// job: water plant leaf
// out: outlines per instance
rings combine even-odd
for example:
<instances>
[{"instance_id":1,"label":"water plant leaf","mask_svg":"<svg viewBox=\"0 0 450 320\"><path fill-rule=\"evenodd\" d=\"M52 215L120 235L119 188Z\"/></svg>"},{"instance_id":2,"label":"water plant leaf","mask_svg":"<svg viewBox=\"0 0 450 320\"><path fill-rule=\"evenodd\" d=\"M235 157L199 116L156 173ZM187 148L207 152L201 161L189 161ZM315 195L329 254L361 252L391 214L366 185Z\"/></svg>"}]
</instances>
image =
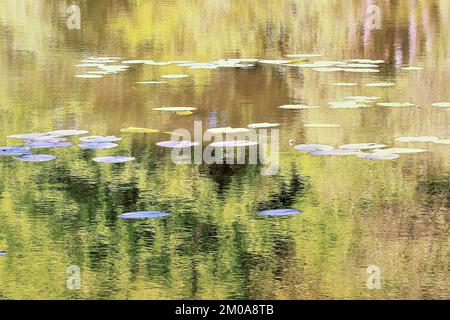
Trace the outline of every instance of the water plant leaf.
<instances>
[{"instance_id":1,"label":"water plant leaf","mask_svg":"<svg viewBox=\"0 0 450 320\"><path fill-rule=\"evenodd\" d=\"M357 143L353 144L348 144L340 146L339 149L348 150L363 150L376 149L380 149L385 147L387 146L383 144L371 143Z\"/></svg>"},{"instance_id":2,"label":"water plant leaf","mask_svg":"<svg viewBox=\"0 0 450 320\"><path fill-rule=\"evenodd\" d=\"M258 142L254 141L240 140L231 140L227 141L221 141L215 142L210 144L211 147L218 148L237 147L245 147L258 145Z\"/></svg>"},{"instance_id":3,"label":"water plant leaf","mask_svg":"<svg viewBox=\"0 0 450 320\"><path fill-rule=\"evenodd\" d=\"M169 79L178 79L187 78L188 76L189 75L181 74L168 74L166 75L161 75L162 78Z\"/></svg>"},{"instance_id":4,"label":"water plant leaf","mask_svg":"<svg viewBox=\"0 0 450 320\"><path fill-rule=\"evenodd\" d=\"M398 154L377 153L360 153L356 155L358 156L356 157L372 160L391 160L396 159L400 157Z\"/></svg>"},{"instance_id":5,"label":"water plant leaf","mask_svg":"<svg viewBox=\"0 0 450 320\"><path fill-rule=\"evenodd\" d=\"M296 150L301 151L323 151L327 151L335 149L333 146L317 144L302 144L294 147Z\"/></svg>"},{"instance_id":6,"label":"water plant leaf","mask_svg":"<svg viewBox=\"0 0 450 320\"><path fill-rule=\"evenodd\" d=\"M134 157L120 156L105 156L103 157L97 157L92 160L99 163L106 163L110 164L123 163L133 161L136 159Z\"/></svg>"},{"instance_id":7,"label":"water plant leaf","mask_svg":"<svg viewBox=\"0 0 450 320\"><path fill-rule=\"evenodd\" d=\"M29 146L1 146L0 149L0 156L16 156L20 155L31 154Z\"/></svg>"},{"instance_id":8,"label":"water plant leaf","mask_svg":"<svg viewBox=\"0 0 450 320\"><path fill-rule=\"evenodd\" d=\"M260 215L265 216L290 216L299 214L304 213L304 211L295 209L289 209L279 209L267 210L259 212Z\"/></svg>"},{"instance_id":9,"label":"water plant leaf","mask_svg":"<svg viewBox=\"0 0 450 320\"><path fill-rule=\"evenodd\" d=\"M100 136L96 135L94 136L87 136L79 138L79 139L81 142L90 143L97 143L114 142L121 141L122 139L122 138L114 136Z\"/></svg>"},{"instance_id":10,"label":"water plant leaf","mask_svg":"<svg viewBox=\"0 0 450 320\"><path fill-rule=\"evenodd\" d=\"M118 144L107 142L87 142L89 143L78 144L78 148L79 147L82 149L98 150L105 149L109 149L113 148L118 147Z\"/></svg>"},{"instance_id":11,"label":"water plant leaf","mask_svg":"<svg viewBox=\"0 0 450 320\"><path fill-rule=\"evenodd\" d=\"M433 107L446 108L450 108L450 102L436 102L438 103L433 103L432 105Z\"/></svg>"},{"instance_id":12,"label":"water plant leaf","mask_svg":"<svg viewBox=\"0 0 450 320\"><path fill-rule=\"evenodd\" d=\"M161 130L147 128L135 127L127 127L129 128L124 128L120 130L121 132L128 133L159 133L160 131Z\"/></svg>"},{"instance_id":13,"label":"water plant leaf","mask_svg":"<svg viewBox=\"0 0 450 320\"><path fill-rule=\"evenodd\" d=\"M265 128L271 128L280 126L280 124L276 123L253 123L248 125L248 128L254 129Z\"/></svg>"},{"instance_id":14,"label":"water plant leaf","mask_svg":"<svg viewBox=\"0 0 450 320\"><path fill-rule=\"evenodd\" d=\"M411 142L435 142L439 140L439 138L432 136L417 136L415 137L401 137L396 139L396 142L402 142L406 143Z\"/></svg>"},{"instance_id":15,"label":"water plant leaf","mask_svg":"<svg viewBox=\"0 0 450 320\"><path fill-rule=\"evenodd\" d=\"M140 211L138 212L134 212L126 213L119 215L119 218L124 219L148 219L166 217L171 215L168 213L156 211Z\"/></svg>"},{"instance_id":16,"label":"water plant leaf","mask_svg":"<svg viewBox=\"0 0 450 320\"><path fill-rule=\"evenodd\" d=\"M44 162L51 161L57 158L57 157L53 155L41 154L27 154L15 158L16 160L24 162Z\"/></svg>"},{"instance_id":17,"label":"water plant leaf","mask_svg":"<svg viewBox=\"0 0 450 320\"><path fill-rule=\"evenodd\" d=\"M155 144L160 147L171 148L189 148L194 146L198 146L199 144L198 142L184 141L162 141Z\"/></svg>"}]
</instances>

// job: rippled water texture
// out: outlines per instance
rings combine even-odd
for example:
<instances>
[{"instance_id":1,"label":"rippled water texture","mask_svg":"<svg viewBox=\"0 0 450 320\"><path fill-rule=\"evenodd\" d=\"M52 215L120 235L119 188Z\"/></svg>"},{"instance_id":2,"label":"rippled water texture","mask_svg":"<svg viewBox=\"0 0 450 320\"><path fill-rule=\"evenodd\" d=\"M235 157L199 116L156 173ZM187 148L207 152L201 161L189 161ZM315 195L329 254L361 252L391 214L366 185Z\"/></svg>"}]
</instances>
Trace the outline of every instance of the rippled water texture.
<instances>
[{"instance_id":1,"label":"rippled water texture","mask_svg":"<svg viewBox=\"0 0 450 320\"><path fill-rule=\"evenodd\" d=\"M21 146L23 141L6 136L27 133L45 133L58 130L87 130L91 136L118 136L117 147L80 149L78 136L64 136L67 147L30 150L35 154L49 154L58 158L43 162L16 161L16 156L0 156L0 299L86 299L224 299L351 299L449 298L450 218L449 108L450 58L450 8L448 0L372 1L349 0L193 1L80 1L81 29L67 29L67 8L78 1L8 0L0 2L0 146ZM280 131L280 171L275 175L261 175L261 165L174 164L170 156L173 149L159 147L155 143L170 140L170 133L182 127L193 132L194 121L201 121L204 129L225 127L246 128L250 124L274 124ZM382 155L357 157L352 150L342 151L339 146L353 144L380 144L392 148L426 149L426 152L404 152L397 158ZM126 60L146 60L146 64L129 63L127 68L74 67L90 57L117 57ZM342 66L327 62L303 68L278 61L286 58L292 64L363 59L348 72L339 70ZM318 144L337 148L320 154L351 154L347 156L312 155L294 148L303 144ZM377 4L381 6L379 30L365 23L366 10ZM148 219L119 219L120 214L145 211L169 213ZM247 58L240 67L210 66L210 60ZM295 215L262 215L264 211L290 208L303 212ZM78 291L68 284L76 273L78 265L82 283ZM374 289L372 269L381 271L380 287ZM179 112L153 110L169 107L193 107ZM284 105L321 106L312 108L278 108ZM94 158L120 155L98 163ZM426 141L401 137L435 137ZM175 66L193 62L194 68Z\"/></svg>"}]
</instances>

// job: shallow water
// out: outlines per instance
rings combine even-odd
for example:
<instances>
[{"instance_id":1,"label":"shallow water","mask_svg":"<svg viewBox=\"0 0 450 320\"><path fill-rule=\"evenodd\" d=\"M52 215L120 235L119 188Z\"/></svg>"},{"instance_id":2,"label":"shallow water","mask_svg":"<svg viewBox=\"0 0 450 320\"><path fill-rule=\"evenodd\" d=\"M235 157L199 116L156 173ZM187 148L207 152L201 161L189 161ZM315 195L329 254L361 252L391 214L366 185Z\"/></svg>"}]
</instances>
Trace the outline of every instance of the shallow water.
<instances>
[{"instance_id":1,"label":"shallow water","mask_svg":"<svg viewBox=\"0 0 450 320\"><path fill-rule=\"evenodd\" d=\"M12 134L72 129L89 130L91 135L114 135L125 138L112 150L83 150L76 147L43 150L59 158L45 163L18 162L11 157L0 157L0 250L8 253L0 258L0 299L36 298L153 299L196 298L200 299L245 298L258 299L413 298L442 299L450 297L449 272L450 174L449 145L423 142L399 143L397 137L429 136L450 139L450 111L430 105L450 100L448 85L450 78L450 10L448 0L382 2L381 30L369 30L363 22L368 1L255 1L84 1L81 6L81 30L67 28L65 14L69 1L13 0L0 2L0 146L20 145L20 140L5 138ZM261 176L259 165L174 165L168 149L156 147L155 142L169 140L166 133L182 127L192 131L194 120L202 121L204 127L238 127L267 122L280 124L280 173L274 176ZM258 64L253 68L190 69L171 65L131 65L128 71L95 79L75 78L82 70L74 66L92 55L161 61L208 61L229 58L293 59L283 56L300 53L322 53L322 60L363 59L385 59L378 73L327 72L270 64ZM293 149L296 144L344 145L356 143L378 143L397 148L425 148L427 153L403 154L396 160L374 161L355 157L330 157L312 156ZM351 96L381 97L376 102L408 102L420 107L394 108L375 106L353 109L328 109L329 101L342 101ZM137 211L171 212L169 217L145 220L121 220L119 214ZM117 165L93 162L94 156L127 155L137 160ZM261 217L260 210L295 208L305 213L284 217ZM381 269L381 289L369 289L367 268L373 264ZM81 269L81 287L76 291L66 287L71 264ZM197 107L194 114L184 116L152 109L175 106ZM161 133L124 133L119 130L131 127L159 129ZM304 104L323 108L298 110L278 109L283 105ZM394 87L365 87L368 83L393 82ZM334 128L309 128L306 124L340 124ZM190 77L178 79L160 78L169 74L185 74ZM135 82L163 80L167 83L139 84ZM402 70L409 66L422 66L423 70ZM358 83L346 88L333 83Z\"/></svg>"}]
</instances>

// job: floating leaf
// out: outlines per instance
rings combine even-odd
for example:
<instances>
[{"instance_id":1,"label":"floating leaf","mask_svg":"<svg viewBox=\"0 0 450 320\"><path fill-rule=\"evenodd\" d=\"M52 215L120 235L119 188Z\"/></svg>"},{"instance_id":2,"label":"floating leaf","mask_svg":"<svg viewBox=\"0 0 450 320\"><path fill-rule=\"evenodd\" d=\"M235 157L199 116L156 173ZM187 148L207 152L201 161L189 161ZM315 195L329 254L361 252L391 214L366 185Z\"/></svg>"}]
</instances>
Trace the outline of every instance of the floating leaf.
<instances>
[{"instance_id":1,"label":"floating leaf","mask_svg":"<svg viewBox=\"0 0 450 320\"><path fill-rule=\"evenodd\" d=\"M165 81L142 81L138 82L134 82L137 84L164 84L168 82Z\"/></svg>"},{"instance_id":2,"label":"floating leaf","mask_svg":"<svg viewBox=\"0 0 450 320\"><path fill-rule=\"evenodd\" d=\"M15 134L7 136L8 138L23 139L34 139L43 137L47 137L50 135L47 133L27 133L23 134Z\"/></svg>"},{"instance_id":3,"label":"floating leaf","mask_svg":"<svg viewBox=\"0 0 450 320\"><path fill-rule=\"evenodd\" d=\"M143 64L147 62L151 62L153 60L125 60L127 61L122 61L122 64Z\"/></svg>"},{"instance_id":4,"label":"floating leaf","mask_svg":"<svg viewBox=\"0 0 450 320\"><path fill-rule=\"evenodd\" d=\"M219 134L234 134L245 133L250 132L250 130L246 128L237 128L226 127L222 128L210 128L205 132L207 132L214 135Z\"/></svg>"},{"instance_id":5,"label":"floating leaf","mask_svg":"<svg viewBox=\"0 0 450 320\"><path fill-rule=\"evenodd\" d=\"M345 150L361 150L378 149L386 147L387 146L383 144L369 143L357 143L355 144L348 144L340 146L339 148Z\"/></svg>"},{"instance_id":6,"label":"floating leaf","mask_svg":"<svg viewBox=\"0 0 450 320\"><path fill-rule=\"evenodd\" d=\"M440 144L449 145L450 143L450 139L441 139L437 141L435 141L436 144Z\"/></svg>"},{"instance_id":7,"label":"floating leaf","mask_svg":"<svg viewBox=\"0 0 450 320\"><path fill-rule=\"evenodd\" d=\"M246 147L258 145L258 142L254 141L240 140L232 140L228 141L221 141L215 142L210 144L211 147L218 148L237 147Z\"/></svg>"},{"instance_id":8,"label":"floating leaf","mask_svg":"<svg viewBox=\"0 0 450 320\"><path fill-rule=\"evenodd\" d=\"M450 102L440 102L436 103L433 103L432 106L442 108L450 108Z\"/></svg>"},{"instance_id":9,"label":"floating leaf","mask_svg":"<svg viewBox=\"0 0 450 320\"><path fill-rule=\"evenodd\" d=\"M364 86L368 87L390 87L395 86L395 83L385 82L379 82L375 83L369 83Z\"/></svg>"},{"instance_id":10,"label":"floating leaf","mask_svg":"<svg viewBox=\"0 0 450 320\"><path fill-rule=\"evenodd\" d=\"M126 213L119 215L119 218L124 219L139 219L158 218L170 216L170 214L168 213L156 211L142 211L138 212L134 212Z\"/></svg>"},{"instance_id":11,"label":"floating leaf","mask_svg":"<svg viewBox=\"0 0 450 320\"><path fill-rule=\"evenodd\" d=\"M419 71L425 69L422 67L411 66L409 67L403 67L402 70L409 71Z\"/></svg>"},{"instance_id":12,"label":"floating leaf","mask_svg":"<svg viewBox=\"0 0 450 320\"><path fill-rule=\"evenodd\" d=\"M198 109L194 107L163 107L161 108L155 108L151 109L154 111L171 112L177 112L190 111L194 111Z\"/></svg>"},{"instance_id":13,"label":"floating leaf","mask_svg":"<svg viewBox=\"0 0 450 320\"><path fill-rule=\"evenodd\" d=\"M356 155L360 153L360 151L358 150L345 150L339 149L337 150L319 150L313 151L309 154L316 156L347 156Z\"/></svg>"},{"instance_id":14,"label":"floating leaf","mask_svg":"<svg viewBox=\"0 0 450 320\"><path fill-rule=\"evenodd\" d=\"M292 61L286 60L259 60L258 62L262 64L271 64L278 65L290 63Z\"/></svg>"},{"instance_id":15,"label":"floating leaf","mask_svg":"<svg viewBox=\"0 0 450 320\"><path fill-rule=\"evenodd\" d=\"M109 149L113 148L118 147L118 145L114 143L106 142L94 142L90 143L86 143L80 144L77 146L83 149L99 150L104 149Z\"/></svg>"},{"instance_id":16,"label":"floating leaf","mask_svg":"<svg viewBox=\"0 0 450 320\"><path fill-rule=\"evenodd\" d=\"M30 148L35 149L54 148L70 147L73 144L69 141L60 141L61 139L53 139L48 140L39 140L31 141L28 145Z\"/></svg>"},{"instance_id":17,"label":"floating leaf","mask_svg":"<svg viewBox=\"0 0 450 320\"><path fill-rule=\"evenodd\" d=\"M30 147L26 146L15 146L11 147L7 146L2 146L4 147L0 147L0 156L15 156L20 155L31 154L30 149Z\"/></svg>"},{"instance_id":18,"label":"floating leaf","mask_svg":"<svg viewBox=\"0 0 450 320\"><path fill-rule=\"evenodd\" d=\"M396 139L397 142L406 142L404 143L413 142L435 142L439 140L439 138L432 136L418 136L416 137L401 137Z\"/></svg>"},{"instance_id":19,"label":"floating leaf","mask_svg":"<svg viewBox=\"0 0 450 320\"><path fill-rule=\"evenodd\" d=\"M334 86L346 87L350 87L358 85L356 84L358 83L344 82L339 82L337 83L333 83Z\"/></svg>"},{"instance_id":20,"label":"floating leaf","mask_svg":"<svg viewBox=\"0 0 450 320\"><path fill-rule=\"evenodd\" d=\"M347 61L352 62L361 63L365 64L363 63L376 64L382 64L386 62L384 60L380 60L364 59L352 59Z\"/></svg>"},{"instance_id":21,"label":"floating leaf","mask_svg":"<svg viewBox=\"0 0 450 320\"><path fill-rule=\"evenodd\" d=\"M85 136L87 137L82 137L78 139L82 142L89 143L99 143L112 142L116 142L121 140L123 139L115 136Z\"/></svg>"},{"instance_id":22,"label":"floating leaf","mask_svg":"<svg viewBox=\"0 0 450 320\"><path fill-rule=\"evenodd\" d=\"M40 154L30 154L28 155L24 155L15 158L16 160L26 162L45 162L50 161L56 159L56 156L52 155Z\"/></svg>"},{"instance_id":23,"label":"floating leaf","mask_svg":"<svg viewBox=\"0 0 450 320\"><path fill-rule=\"evenodd\" d=\"M360 63L348 63L350 64L345 64L345 67L348 68L377 68L380 66L376 64Z\"/></svg>"},{"instance_id":24,"label":"floating leaf","mask_svg":"<svg viewBox=\"0 0 450 320\"><path fill-rule=\"evenodd\" d=\"M277 127L281 124L275 123L254 123L249 125L248 124L248 128L254 129L265 128L270 128Z\"/></svg>"},{"instance_id":25,"label":"floating leaf","mask_svg":"<svg viewBox=\"0 0 450 320\"><path fill-rule=\"evenodd\" d=\"M78 75L75 75L76 78L89 79L96 79L103 78L103 76L98 74L82 74Z\"/></svg>"},{"instance_id":26,"label":"floating leaf","mask_svg":"<svg viewBox=\"0 0 450 320\"><path fill-rule=\"evenodd\" d=\"M176 79L187 78L188 76L189 75L181 74L166 74L168 75L164 75L160 76L163 78L170 79Z\"/></svg>"},{"instance_id":27,"label":"floating leaf","mask_svg":"<svg viewBox=\"0 0 450 320\"><path fill-rule=\"evenodd\" d=\"M402 103L392 102L383 102L381 103L377 103L378 106L387 107L417 107L417 105L410 103L406 102Z\"/></svg>"},{"instance_id":28,"label":"floating leaf","mask_svg":"<svg viewBox=\"0 0 450 320\"><path fill-rule=\"evenodd\" d=\"M309 128L336 128L341 126L338 124L305 124L304 127Z\"/></svg>"},{"instance_id":29,"label":"floating leaf","mask_svg":"<svg viewBox=\"0 0 450 320\"><path fill-rule=\"evenodd\" d=\"M427 150L426 149L406 148L389 148L387 149L377 149L373 151L374 153L381 154L407 154L420 153L427 152Z\"/></svg>"},{"instance_id":30,"label":"floating leaf","mask_svg":"<svg viewBox=\"0 0 450 320\"><path fill-rule=\"evenodd\" d=\"M113 164L118 163L123 163L133 161L136 159L134 157L120 156L106 156L102 157L97 157L92 160L99 163L109 163Z\"/></svg>"},{"instance_id":31,"label":"floating leaf","mask_svg":"<svg viewBox=\"0 0 450 320\"><path fill-rule=\"evenodd\" d=\"M381 99L380 97L372 96L347 96L349 97L345 97L345 99L350 100L364 101L367 100L369 101Z\"/></svg>"},{"instance_id":32,"label":"floating leaf","mask_svg":"<svg viewBox=\"0 0 450 320\"><path fill-rule=\"evenodd\" d=\"M368 102L366 101L356 101L352 100L352 101L331 102L329 102L330 108L335 109L350 109L367 108L370 106L366 104Z\"/></svg>"},{"instance_id":33,"label":"floating leaf","mask_svg":"<svg viewBox=\"0 0 450 320\"><path fill-rule=\"evenodd\" d=\"M263 216L290 216L300 214L305 212L301 210L291 209L274 209L276 210L271 210L261 211L259 214Z\"/></svg>"},{"instance_id":34,"label":"floating leaf","mask_svg":"<svg viewBox=\"0 0 450 320\"><path fill-rule=\"evenodd\" d=\"M321 108L321 106L311 106L301 104L297 105L283 105L277 108L284 109L300 110L305 109L314 109Z\"/></svg>"},{"instance_id":35,"label":"floating leaf","mask_svg":"<svg viewBox=\"0 0 450 320\"><path fill-rule=\"evenodd\" d=\"M145 128L135 127L128 127L130 128L125 128L120 130L121 132L130 133L159 133L160 131L161 130Z\"/></svg>"},{"instance_id":36,"label":"floating leaf","mask_svg":"<svg viewBox=\"0 0 450 320\"><path fill-rule=\"evenodd\" d=\"M379 69L363 68L342 68L342 71L346 72L357 73L379 73L380 71Z\"/></svg>"},{"instance_id":37,"label":"floating leaf","mask_svg":"<svg viewBox=\"0 0 450 320\"><path fill-rule=\"evenodd\" d=\"M83 130L58 130L54 131L48 132L48 134L57 137L74 136L83 135L89 133L89 131Z\"/></svg>"},{"instance_id":38,"label":"floating leaf","mask_svg":"<svg viewBox=\"0 0 450 320\"><path fill-rule=\"evenodd\" d=\"M340 68L323 67L322 67L318 68L313 68L314 71L319 72L338 72L343 70Z\"/></svg>"},{"instance_id":39,"label":"floating leaf","mask_svg":"<svg viewBox=\"0 0 450 320\"><path fill-rule=\"evenodd\" d=\"M101 67L105 65L101 63L83 63L85 64L79 64L74 66L77 67L86 68L93 67Z\"/></svg>"},{"instance_id":40,"label":"floating leaf","mask_svg":"<svg viewBox=\"0 0 450 320\"><path fill-rule=\"evenodd\" d=\"M303 144L295 146L295 149L299 151L327 151L335 149L333 146L317 144Z\"/></svg>"},{"instance_id":41,"label":"floating leaf","mask_svg":"<svg viewBox=\"0 0 450 320\"><path fill-rule=\"evenodd\" d=\"M0 251L0 256L5 256L8 254L4 251Z\"/></svg>"},{"instance_id":42,"label":"floating leaf","mask_svg":"<svg viewBox=\"0 0 450 320\"><path fill-rule=\"evenodd\" d=\"M377 153L361 153L357 155L357 157L372 160L391 160L396 159L400 157L398 154Z\"/></svg>"},{"instance_id":43,"label":"floating leaf","mask_svg":"<svg viewBox=\"0 0 450 320\"><path fill-rule=\"evenodd\" d=\"M155 144L160 147L171 148L189 148L194 146L198 146L199 144L198 142L184 141L162 141Z\"/></svg>"},{"instance_id":44,"label":"floating leaf","mask_svg":"<svg viewBox=\"0 0 450 320\"><path fill-rule=\"evenodd\" d=\"M171 62L156 62L151 60L149 61L145 61L144 63L145 65L162 66L171 65Z\"/></svg>"}]
</instances>

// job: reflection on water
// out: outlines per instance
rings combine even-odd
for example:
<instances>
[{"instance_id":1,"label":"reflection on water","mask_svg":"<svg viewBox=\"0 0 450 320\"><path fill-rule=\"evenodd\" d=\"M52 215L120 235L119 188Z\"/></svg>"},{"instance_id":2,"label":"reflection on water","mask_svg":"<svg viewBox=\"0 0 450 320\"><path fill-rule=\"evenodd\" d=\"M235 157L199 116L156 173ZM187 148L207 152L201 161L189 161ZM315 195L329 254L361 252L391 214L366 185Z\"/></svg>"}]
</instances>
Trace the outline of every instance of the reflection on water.
<instances>
[{"instance_id":1,"label":"reflection on water","mask_svg":"<svg viewBox=\"0 0 450 320\"><path fill-rule=\"evenodd\" d=\"M116 135L124 138L112 154L136 157L132 163L113 165L92 162L93 157L111 154L109 150L84 150L74 147L50 150L59 159L46 163L22 163L8 157L0 157L0 249L8 254L0 256L0 298L127 298L131 299L218 298L304 299L309 298L449 298L449 276L450 169L448 145L428 143L395 143L396 138L408 136L435 136L448 139L450 114L445 108L431 107L431 103L449 101L450 57L449 1L418 0L394 2L378 1L218 1L81 1L81 30L66 28L66 1L23 0L0 3L0 146L18 142L5 137L10 134L80 128L96 135ZM145 134L120 133L121 128L140 127L170 131L181 127L192 131L194 120L202 121L204 127L241 127L260 122L280 123L280 173L275 176L261 176L259 165L174 165L168 151L154 145L168 138L163 133ZM207 61L233 57L280 59L287 54L321 52L325 60L361 58L386 60L379 74L320 73L302 69L261 64L251 69L184 69L173 66L131 66L127 72L89 80L75 78L75 65L88 56L109 56L134 59ZM363 142L383 143L391 147L427 148L427 153L405 154L395 161L372 161L351 157L313 157L294 150L293 144L339 145ZM350 96L376 96L387 102L412 102L420 108L390 108L283 110L276 107L288 104L323 105ZM124 221L117 218L121 213L145 210L171 212L170 218ZM381 7L381 30L372 30L363 22L367 6L378 3ZM287 217L261 217L258 211L289 207L305 210L303 214ZM368 290L366 269L372 264L381 267L381 290ZM81 290L69 290L66 285L69 265L81 267ZM170 106L195 106L199 111L184 117L151 109ZM337 123L339 128L307 128L304 124ZM161 74L189 74L186 79L161 79ZM375 82L394 82L395 87L365 87ZM163 84L135 84L147 80L168 80ZM422 66L424 71L401 70L407 66ZM349 81L357 86L334 86Z\"/></svg>"}]
</instances>

